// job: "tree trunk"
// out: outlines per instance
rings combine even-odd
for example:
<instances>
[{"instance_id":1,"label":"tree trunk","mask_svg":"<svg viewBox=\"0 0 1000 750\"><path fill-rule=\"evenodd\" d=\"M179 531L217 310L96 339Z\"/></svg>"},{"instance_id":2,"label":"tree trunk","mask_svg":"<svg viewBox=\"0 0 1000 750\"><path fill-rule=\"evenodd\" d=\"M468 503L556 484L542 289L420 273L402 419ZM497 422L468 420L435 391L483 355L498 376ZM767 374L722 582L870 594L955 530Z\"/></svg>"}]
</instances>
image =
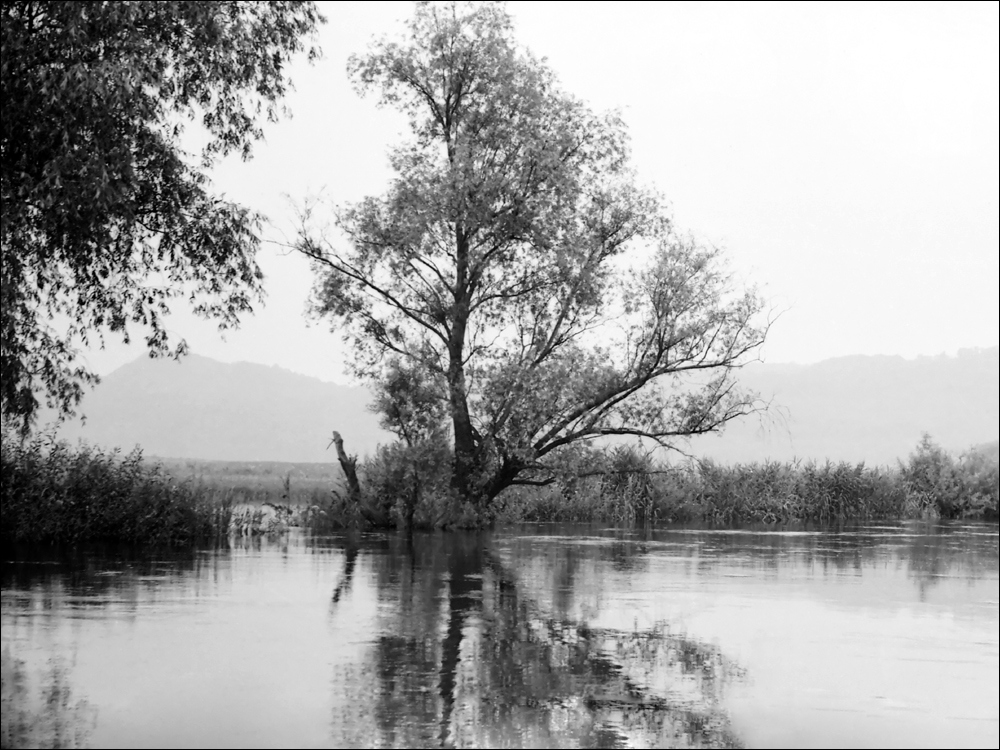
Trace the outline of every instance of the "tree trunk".
<instances>
[{"instance_id":1,"label":"tree trunk","mask_svg":"<svg viewBox=\"0 0 1000 750\"><path fill-rule=\"evenodd\" d=\"M359 503L361 498L361 491L356 469L357 461L356 457L348 456L343 447L343 440L339 432L333 431L332 441L335 446L340 465L346 477L348 486L348 496L351 501L355 503Z\"/></svg>"},{"instance_id":2,"label":"tree trunk","mask_svg":"<svg viewBox=\"0 0 1000 750\"><path fill-rule=\"evenodd\" d=\"M453 321L448 344L449 356L448 383L454 433L454 464L451 484L460 499L476 501L472 485L475 463L475 437L468 408L464 370L464 341L468 322L471 291L468 287L468 263L469 245L460 225L456 227L456 276L455 299L453 310Z\"/></svg>"},{"instance_id":3,"label":"tree trunk","mask_svg":"<svg viewBox=\"0 0 1000 750\"><path fill-rule=\"evenodd\" d=\"M471 499L471 480L475 466L475 441L465 393L464 373L460 364L455 368L454 363L449 372L451 405L454 433L454 464L451 483L461 499Z\"/></svg>"},{"instance_id":4,"label":"tree trunk","mask_svg":"<svg viewBox=\"0 0 1000 750\"><path fill-rule=\"evenodd\" d=\"M487 503L491 503L504 489L510 487L519 474L523 466L507 457L504 457L499 468L495 471L490 479L486 484L484 488L483 495L484 499Z\"/></svg>"}]
</instances>

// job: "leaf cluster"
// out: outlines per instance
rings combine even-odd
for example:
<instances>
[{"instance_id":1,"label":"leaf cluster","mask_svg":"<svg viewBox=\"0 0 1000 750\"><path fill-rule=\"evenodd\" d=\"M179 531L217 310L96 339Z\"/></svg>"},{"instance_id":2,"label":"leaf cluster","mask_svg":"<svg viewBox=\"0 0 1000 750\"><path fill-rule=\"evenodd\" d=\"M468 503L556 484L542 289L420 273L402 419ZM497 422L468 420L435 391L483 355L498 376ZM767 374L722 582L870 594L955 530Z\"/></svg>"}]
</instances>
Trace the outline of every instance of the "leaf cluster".
<instances>
[{"instance_id":1,"label":"leaf cluster","mask_svg":"<svg viewBox=\"0 0 1000 750\"><path fill-rule=\"evenodd\" d=\"M312 2L14 2L3 4L2 61L0 80L4 111L0 151L2 159L2 320L0 326L3 374L2 401L5 413L30 421L41 393L66 413L81 398L82 386L96 378L74 362L78 344L102 343L107 331L129 340L128 324L141 326L151 354L182 353L183 341L172 348L163 320L172 298L184 298L197 313L229 328L262 297L261 273L254 259L260 216L212 194L205 171L217 158L235 151L249 158L253 142L262 136L261 120L276 120L289 83L284 67L322 20ZM179 144L185 121L198 120L209 138L199 161L184 153Z\"/></svg>"}]
</instances>

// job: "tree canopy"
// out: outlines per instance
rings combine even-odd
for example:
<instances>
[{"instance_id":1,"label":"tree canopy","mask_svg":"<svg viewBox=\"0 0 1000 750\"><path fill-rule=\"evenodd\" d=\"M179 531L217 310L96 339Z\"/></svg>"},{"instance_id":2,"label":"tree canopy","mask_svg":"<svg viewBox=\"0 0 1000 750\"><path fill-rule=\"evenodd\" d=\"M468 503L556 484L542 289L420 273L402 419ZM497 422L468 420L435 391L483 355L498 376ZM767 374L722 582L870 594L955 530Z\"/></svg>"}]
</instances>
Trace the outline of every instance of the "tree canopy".
<instances>
[{"instance_id":1,"label":"tree canopy","mask_svg":"<svg viewBox=\"0 0 1000 750\"><path fill-rule=\"evenodd\" d=\"M561 89L551 69L515 43L511 20L500 4L438 6L419 2L404 39L377 41L367 55L352 58L348 69L360 93L377 92L381 103L407 113L412 136L390 152L395 175L386 192L337 211L340 238L311 229L314 206L307 210L298 248L313 260L316 277L312 310L333 324L353 346L355 373L378 386L385 424L404 436L429 433L419 417L443 408L454 444L452 487L461 497L484 504L510 485L552 482L553 459L568 446L610 435L645 436L668 446L681 437L712 431L755 408L755 396L738 389L733 372L764 339L767 327L758 293L733 285L721 253L676 231L657 194L640 187L632 170L625 126L616 114L599 115Z\"/></svg>"},{"instance_id":2,"label":"tree canopy","mask_svg":"<svg viewBox=\"0 0 1000 750\"><path fill-rule=\"evenodd\" d=\"M253 212L212 195L205 171L216 158L235 151L249 158L253 141L261 137L261 119L276 120L289 82L284 68L292 55L303 50L321 19L313 2L12 2L3 4L2 57L2 303L0 338L3 413L29 425L41 398L69 413L94 375L76 363L79 344L103 343L105 333L114 332L129 340L128 324L141 327L151 354L181 353L185 344L170 340L163 322L170 300L181 296L200 314L229 328L262 297L261 273L256 263L258 217ZM185 120L200 120L209 137L200 159L189 159L179 144Z\"/></svg>"}]
</instances>

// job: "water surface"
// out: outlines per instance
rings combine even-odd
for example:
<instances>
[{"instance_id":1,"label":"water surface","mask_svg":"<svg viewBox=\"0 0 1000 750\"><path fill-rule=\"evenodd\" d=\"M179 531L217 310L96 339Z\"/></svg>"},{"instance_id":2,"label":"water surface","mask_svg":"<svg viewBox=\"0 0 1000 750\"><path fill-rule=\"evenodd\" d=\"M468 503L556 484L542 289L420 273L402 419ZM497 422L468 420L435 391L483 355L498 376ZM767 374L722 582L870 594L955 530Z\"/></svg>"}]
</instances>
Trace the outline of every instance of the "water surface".
<instances>
[{"instance_id":1,"label":"water surface","mask_svg":"<svg viewBox=\"0 0 1000 750\"><path fill-rule=\"evenodd\" d=\"M193 551L139 555L118 549L87 548L70 554L6 549L2 573L3 739L4 746L192 747L237 746L369 747L992 746L1000 745L997 524L895 524L813 532L677 530L627 532L589 527L524 527L485 534L364 534L312 539L300 534Z\"/></svg>"}]
</instances>

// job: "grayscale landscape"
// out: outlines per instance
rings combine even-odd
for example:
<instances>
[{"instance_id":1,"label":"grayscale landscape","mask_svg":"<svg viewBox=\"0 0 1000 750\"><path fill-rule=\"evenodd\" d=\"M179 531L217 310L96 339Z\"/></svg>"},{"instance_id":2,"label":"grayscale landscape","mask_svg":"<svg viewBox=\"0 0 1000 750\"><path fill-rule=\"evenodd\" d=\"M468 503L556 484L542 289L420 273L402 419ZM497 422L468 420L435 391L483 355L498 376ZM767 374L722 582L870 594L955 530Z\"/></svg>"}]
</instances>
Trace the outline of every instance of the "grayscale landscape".
<instances>
[{"instance_id":1,"label":"grayscale landscape","mask_svg":"<svg viewBox=\"0 0 1000 750\"><path fill-rule=\"evenodd\" d=\"M164 747L511 748L1000 747L1000 4L979 2L870 4L446 2L21 2L2 4L0 387L0 748Z\"/></svg>"}]
</instances>

